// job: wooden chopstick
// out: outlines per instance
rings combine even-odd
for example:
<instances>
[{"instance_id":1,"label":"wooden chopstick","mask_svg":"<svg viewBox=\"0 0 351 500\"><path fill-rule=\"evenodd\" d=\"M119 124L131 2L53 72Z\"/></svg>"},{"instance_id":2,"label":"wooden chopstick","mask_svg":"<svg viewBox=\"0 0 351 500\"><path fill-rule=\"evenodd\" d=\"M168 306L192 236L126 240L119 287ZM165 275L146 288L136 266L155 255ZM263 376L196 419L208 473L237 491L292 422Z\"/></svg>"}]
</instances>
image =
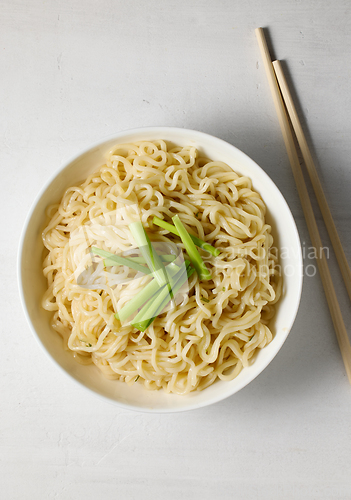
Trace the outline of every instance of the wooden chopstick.
<instances>
[{"instance_id":1,"label":"wooden chopstick","mask_svg":"<svg viewBox=\"0 0 351 500\"><path fill-rule=\"evenodd\" d=\"M262 27L255 30L268 80L283 136L289 159L310 235L312 244L317 251L317 262L327 300L335 330L346 372L350 383L351 383L351 348L347 333L340 309L331 277L327 261L323 248L316 221L313 212L312 207L300 165L293 134L275 74Z\"/></svg>"},{"instance_id":2,"label":"wooden chopstick","mask_svg":"<svg viewBox=\"0 0 351 500\"><path fill-rule=\"evenodd\" d=\"M280 90L292 124L306 167L308 171L319 206L332 244L335 252L335 254L351 301L351 270L347 260L330 210L314 163L301 126L286 79L279 60L273 61L273 66Z\"/></svg>"}]
</instances>

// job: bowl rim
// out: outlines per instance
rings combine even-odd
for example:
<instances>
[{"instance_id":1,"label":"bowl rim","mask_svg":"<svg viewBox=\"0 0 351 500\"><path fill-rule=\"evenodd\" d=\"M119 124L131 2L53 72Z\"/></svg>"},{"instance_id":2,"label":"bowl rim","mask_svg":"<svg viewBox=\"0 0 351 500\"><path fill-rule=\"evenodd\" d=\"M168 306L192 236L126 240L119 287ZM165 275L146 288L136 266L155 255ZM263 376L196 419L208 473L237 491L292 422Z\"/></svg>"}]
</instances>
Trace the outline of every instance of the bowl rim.
<instances>
[{"instance_id":1,"label":"bowl rim","mask_svg":"<svg viewBox=\"0 0 351 500\"><path fill-rule=\"evenodd\" d=\"M280 190L264 170L252 158L232 144L216 136L204 132L186 128L167 126L149 126L122 130L104 137L89 145L62 162L52 173L39 190L32 203L24 221L19 241L17 260L17 281L22 308L28 325L37 343L48 357L61 371L78 385L104 401L124 409L145 413L176 413L198 409L217 403L234 395L248 385L259 376L274 359L286 340L294 324L300 305L303 283L303 263L301 242L296 223L289 206ZM194 136L216 141L219 146L224 145L235 150L237 156L250 161L252 165L261 172L274 187L277 194L286 207L294 233L294 238L298 245L296 257L296 268L300 270L299 275L298 289L295 298L295 309L292 315L289 327L275 344L275 348L271 356L262 363L259 371L248 380L242 382L231 391L224 395L220 394L201 402L194 402L184 407L178 408L168 407L160 408L144 407L124 403L100 393L77 379L68 371L64 369L51 353L46 349L31 320L24 294L22 271L22 265L24 246L29 224L38 203L49 187L63 170L82 156L91 152L96 148L112 140L120 141L123 137L136 134L153 133L159 135L164 131L172 133L191 134L193 140Z\"/></svg>"}]
</instances>

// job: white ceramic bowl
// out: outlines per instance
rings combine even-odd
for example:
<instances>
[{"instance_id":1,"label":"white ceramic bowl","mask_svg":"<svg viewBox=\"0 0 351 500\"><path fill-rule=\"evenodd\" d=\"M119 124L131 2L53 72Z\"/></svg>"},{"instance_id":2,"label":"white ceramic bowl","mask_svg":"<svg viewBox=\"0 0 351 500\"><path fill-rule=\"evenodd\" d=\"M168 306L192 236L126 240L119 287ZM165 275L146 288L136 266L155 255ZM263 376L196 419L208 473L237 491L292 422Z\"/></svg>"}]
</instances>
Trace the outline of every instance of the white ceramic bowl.
<instances>
[{"instance_id":1,"label":"white ceramic bowl","mask_svg":"<svg viewBox=\"0 0 351 500\"><path fill-rule=\"evenodd\" d=\"M31 330L44 349L60 368L83 387L104 398L124 408L152 412L173 412L193 409L212 404L234 394L251 382L263 371L276 355L287 337L296 317L302 289L302 257L300 241L295 223L286 201L274 183L258 165L241 151L220 139L200 132L178 128L158 127L137 129L120 132L113 137L93 145L60 168L47 183L36 199L26 221L20 244L18 266L20 292L24 310ZM51 329L50 324L51 313L41 309L41 302L46 286L42 271L43 246L41 240L41 232L45 225L45 210L48 205L60 200L66 188L83 180L104 162L104 154L116 143L153 139L163 139L179 145L194 145L209 158L225 162L237 172L248 176L252 179L254 188L260 193L268 209L267 220L273 227L276 247L286 250L281 254L280 263L284 271L284 291L271 326L275 336L268 346L261 350L252 366L242 370L238 377L229 382L217 382L201 392L195 392L185 396L169 395L161 391L148 391L138 384L130 387L120 381L107 381L96 367L79 365L63 348L60 336Z\"/></svg>"}]
</instances>

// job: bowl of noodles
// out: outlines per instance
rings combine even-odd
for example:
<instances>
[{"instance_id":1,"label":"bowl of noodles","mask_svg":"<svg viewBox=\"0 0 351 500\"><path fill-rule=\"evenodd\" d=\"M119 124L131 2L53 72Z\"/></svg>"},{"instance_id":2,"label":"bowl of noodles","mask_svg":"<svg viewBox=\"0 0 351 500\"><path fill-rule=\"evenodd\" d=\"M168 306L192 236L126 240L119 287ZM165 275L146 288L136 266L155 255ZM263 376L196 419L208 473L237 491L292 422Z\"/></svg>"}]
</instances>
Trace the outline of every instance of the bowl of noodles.
<instances>
[{"instance_id":1,"label":"bowl of noodles","mask_svg":"<svg viewBox=\"0 0 351 500\"><path fill-rule=\"evenodd\" d=\"M68 162L54 174L35 200L24 227L19 252L19 287L24 310L31 330L43 348L62 370L82 386L109 401L129 409L154 412L173 412L199 408L219 401L234 394L256 378L275 357L291 330L299 305L302 286L302 258L300 241L294 219L284 198L274 183L258 165L241 151L220 139L201 132L177 128L159 127L128 130L93 145Z\"/></svg>"}]
</instances>

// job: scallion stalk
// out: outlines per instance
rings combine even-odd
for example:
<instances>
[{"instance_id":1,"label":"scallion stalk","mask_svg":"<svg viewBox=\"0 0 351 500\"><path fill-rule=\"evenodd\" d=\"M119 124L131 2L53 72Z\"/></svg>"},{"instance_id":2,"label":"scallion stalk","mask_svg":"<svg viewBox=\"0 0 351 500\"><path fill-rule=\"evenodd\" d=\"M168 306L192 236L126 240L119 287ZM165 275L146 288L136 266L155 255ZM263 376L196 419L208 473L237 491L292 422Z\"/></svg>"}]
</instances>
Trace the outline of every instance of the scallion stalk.
<instances>
[{"instance_id":1,"label":"scallion stalk","mask_svg":"<svg viewBox=\"0 0 351 500\"><path fill-rule=\"evenodd\" d=\"M132 325L133 326L143 332L146 330L146 329L163 310L170 301L176 294L186 281L193 273L194 269L189 266L187 266L186 270L182 270L176 274L170 283L171 288L171 292L170 294L169 285L164 287L148 302L145 305L134 319ZM173 297L169 298L172 294Z\"/></svg>"},{"instance_id":2,"label":"scallion stalk","mask_svg":"<svg viewBox=\"0 0 351 500\"><path fill-rule=\"evenodd\" d=\"M161 260L164 262L172 262L176 259L176 255L168 254L170 255L164 254L166 255L160 255ZM137 257L133 257L127 256L129 257L124 257L126 258L130 261L132 261L139 264L145 264L145 260L143 256ZM104 261L104 265L107 267L116 265L116 263L108 258L107 257Z\"/></svg>"},{"instance_id":3,"label":"scallion stalk","mask_svg":"<svg viewBox=\"0 0 351 500\"><path fill-rule=\"evenodd\" d=\"M149 238L146 233L144 228L141 222L137 221L132 223L128 226L143 256L148 267L153 274L159 285L159 286L163 286L167 282L167 278L165 268L161 259L155 250Z\"/></svg>"},{"instance_id":4,"label":"scallion stalk","mask_svg":"<svg viewBox=\"0 0 351 500\"><path fill-rule=\"evenodd\" d=\"M189 233L188 233L195 245L202 249L207 251L213 255L213 256L217 256L221 253L219 249L214 247L197 237ZM179 234L177 228L173 225L157 217L153 217L153 223L158 226L163 228L176 235L179 236Z\"/></svg>"},{"instance_id":5,"label":"scallion stalk","mask_svg":"<svg viewBox=\"0 0 351 500\"><path fill-rule=\"evenodd\" d=\"M155 293L160 291L161 289L156 280L154 279L150 282L138 293L116 313L114 316L122 322L126 320L130 316L138 309L142 306L155 295ZM179 272L181 268L180 266L174 263L172 263L167 266L166 270L167 274L169 280Z\"/></svg>"},{"instance_id":6,"label":"scallion stalk","mask_svg":"<svg viewBox=\"0 0 351 500\"><path fill-rule=\"evenodd\" d=\"M146 274L150 274L151 272L148 267L139 264L135 262L128 258L119 256L107 251L100 249L96 247L91 247L91 251L95 254L99 256L105 258L104 263L106 266L106 260L108 260L110 265L122 265L127 266L135 270Z\"/></svg>"},{"instance_id":7,"label":"scallion stalk","mask_svg":"<svg viewBox=\"0 0 351 500\"><path fill-rule=\"evenodd\" d=\"M189 234L183 225L178 215L177 215L172 218L172 220L184 245L187 253L200 279L205 280L211 280L211 275L200 255L197 250L195 245Z\"/></svg>"}]
</instances>

